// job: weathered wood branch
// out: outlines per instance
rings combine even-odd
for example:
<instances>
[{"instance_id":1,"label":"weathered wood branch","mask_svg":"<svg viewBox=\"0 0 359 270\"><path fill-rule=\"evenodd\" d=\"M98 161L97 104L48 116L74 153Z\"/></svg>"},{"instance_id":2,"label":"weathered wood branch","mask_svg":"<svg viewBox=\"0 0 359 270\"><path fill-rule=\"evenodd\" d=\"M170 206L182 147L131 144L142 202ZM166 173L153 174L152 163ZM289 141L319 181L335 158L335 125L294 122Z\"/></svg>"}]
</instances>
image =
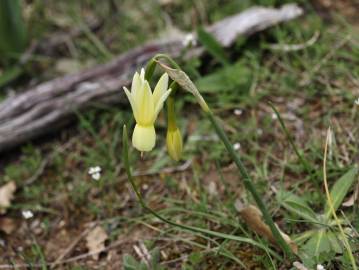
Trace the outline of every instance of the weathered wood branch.
<instances>
[{"instance_id":1,"label":"weathered wood branch","mask_svg":"<svg viewBox=\"0 0 359 270\"><path fill-rule=\"evenodd\" d=\"M137 68L144 65L155 53L167 53L176 58L184 48L184 35L179 34L177 37L166 40L151 42L120 55L108 63L91 68L75 74L68 75L45 82L28 89L22 93L9 97L0 104L0 152L60 128L67 122L68 117L89 107L96 103L111 104L120 102L123 98L122 86L129 84L130 77ZM294 4L289 4L278 9L272 8L254 7L243 12L220 21L207 28L222 45L226 47L231 45L239 35L248 35L282 22L294 19L301 15L303 10ZM204 51L194 48L190 53L195 54Z\"/></svg>"}]
</instances>

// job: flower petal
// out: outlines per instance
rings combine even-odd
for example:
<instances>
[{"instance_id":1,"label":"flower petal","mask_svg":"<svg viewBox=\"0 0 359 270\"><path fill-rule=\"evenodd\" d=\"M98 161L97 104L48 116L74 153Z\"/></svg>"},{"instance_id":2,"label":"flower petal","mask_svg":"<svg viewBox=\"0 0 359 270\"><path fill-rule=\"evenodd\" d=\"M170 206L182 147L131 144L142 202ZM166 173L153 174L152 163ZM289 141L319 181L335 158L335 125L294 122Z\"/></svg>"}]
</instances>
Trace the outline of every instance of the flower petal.
<instances>
[{"instance_id":1,"label":"flower petal","mask_svg":"<svg viewBox=\"0 0 359 270\"><path fill-rule=\"evenodd\" d=\"M141 83L140 74L139 76L138 72L135 72L134 76L133 77L131 88L131 92L135 97L135 95L137 91L141 86L142 82Z\"/></svg>"},{"instance_id":2,"label":"flower petal","mask_svg":"<svg viewBox=\"0 0 359 270\"><path fill-rule=\"evenodd\" d=\"M141 68L140 78L143 80L145 80L145 69L143 68Z\"/></svg>"},{"instance_id":3,"label":"flower petal","mask_svg":"<svg viewBox=\"0 0 359 270\"><path fill-rule=\"evenodd\" d=\"M152 92L148 82L146 81L145 80L140 91L140 96L139 94L138 100L135 100L136 104L136 106L138 106L139 117L137 123L141 124L142 125L153 125L153 120L154 111L155 111Z\"/></svg>"},{"instance_id":4,"label":"flower petal","mask_svg":"<svg viewBox=\"0 0 359 270\"><path fill-rule=\"evenodd\" d=\"M154 90L153 94L155 107L160 99L166 91L168 87L168 74L166 73L164 73L159 80Z\"/></svg>"},{"instance_id":5,"label":"flower petal","mask_svg":"<svg viewBox=\"0 0 359 270\"><path fill-rule=\"evenodd\" d=\"M154 116L153 121L155 121L158 115L158 114L162 108L163 106L163 104L167 98L170 94L172 90L170 89L164 93L160 98L157 103L154 111Z\"/></svg>"},{"instance_id":6,"label":"flower petal","mask_svg":"<svg viewBox=\"0 0 359 270\"><path fill-rule=\"evenodd\" d=\"M131 105L134 116L137 122L138 115L138 111L137 108L136 103L131 92L125 87L123 87L124 90L129 101Z\"/></svg>"}]
</instances>

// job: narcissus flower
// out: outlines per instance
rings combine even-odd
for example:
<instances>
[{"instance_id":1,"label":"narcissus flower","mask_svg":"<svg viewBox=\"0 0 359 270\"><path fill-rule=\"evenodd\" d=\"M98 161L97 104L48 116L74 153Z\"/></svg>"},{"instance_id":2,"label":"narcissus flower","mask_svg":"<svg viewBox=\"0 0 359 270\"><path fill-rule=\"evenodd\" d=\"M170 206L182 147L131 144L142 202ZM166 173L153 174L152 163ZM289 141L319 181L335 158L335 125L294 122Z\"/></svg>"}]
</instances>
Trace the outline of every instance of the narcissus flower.
<instances>
[{"instance_id":1,"label":"narcissus flower","mask_svg":"<svg viewBox=\"0 0 359 270\"><path fill-rule=\"evenodd\" d=\"M126 94L130 102L136 123L136 125L133 132L132 141L133 146L138 150L142 152L150 151L154 148L156 139L154 124L159 113L163 106L163 104L171 92L171 89L168 89L168 76L166 73L162 75L153 92L147 80L145 80L145 72L142 68L140 75L136 72L133 78L131 89L131 93L125 86L124 89Z\"/></svg>"}]
</instances>

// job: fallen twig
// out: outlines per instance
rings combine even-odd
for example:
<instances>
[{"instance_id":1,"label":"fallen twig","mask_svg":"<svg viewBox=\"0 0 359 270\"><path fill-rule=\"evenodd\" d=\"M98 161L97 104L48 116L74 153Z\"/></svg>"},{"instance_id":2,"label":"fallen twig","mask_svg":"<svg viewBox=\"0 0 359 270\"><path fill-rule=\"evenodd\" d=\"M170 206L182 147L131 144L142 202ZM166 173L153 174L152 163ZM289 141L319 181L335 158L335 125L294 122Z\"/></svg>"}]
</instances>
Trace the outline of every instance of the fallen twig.
<instances>
[{"instance_id":1,"label":"fallen twig","mask_svg":"<svg viewBox=\"0 0 359 270\"><path fill-rule=\"evenodd\" d=\"M318 39L320 35L320 31L316 31L312 37L308 40L305 42L301 44L271 44L270 43L269 48L273 50L278 50L286 52L297 51L302 50L315 44L315 43Z\"/></svg>"},{"instance_id":2,"label":"fallen twig","mask_svg":"<svg viewBox=\"0 0 359 270\"><path fill-rule=\"evenodd\" d=\"M76 112L80 112L97 104L111 105L122 101L124 96L121 87L128 84L133 73L138 66L143 66L155 53L165 53L175 57L179 57L185 48L183 33L168 40L151 42L122 54L107 64L99 65L76 74L68 75L51 80L30 88L19 94L9 97L0 104L0 152L14 147L44 134L54 132L69 122ZM254 7L236 15L229 17L206 28L223 46L230 46L239 35L249 35L279 23L294 19L303 13L302 9L295 4L290 4L277 8ZM191 49L188 53L193 55L204 53L199 47Z\"/></svg>"}]
</instances>

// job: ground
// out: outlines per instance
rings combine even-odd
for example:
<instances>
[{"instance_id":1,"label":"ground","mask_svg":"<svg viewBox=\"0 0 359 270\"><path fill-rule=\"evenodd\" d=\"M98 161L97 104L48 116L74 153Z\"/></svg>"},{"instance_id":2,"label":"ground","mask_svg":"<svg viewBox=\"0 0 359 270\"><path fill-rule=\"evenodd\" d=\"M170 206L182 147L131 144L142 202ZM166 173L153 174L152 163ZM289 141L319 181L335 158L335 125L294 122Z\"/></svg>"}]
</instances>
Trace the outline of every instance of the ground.
<instances>
[{"instance_id":1,"label":"ground","mask_svg":"<svg viewBox=\"0 0 359 270\"><path fill-rule=\"evenodd\" d=\"M184 153L180 162L171 161L165 147L166 125L165 116L161 114L157 122L157 142L155 150L142 157L131 147L131 164L146 203L162 215L176 222L253 240L265 246L264 250L247 243L191 232L168 225L143 210L131 188L126 175L122 155L122 128L124 123L131 129L134 122L129 106L99 108L77 115L77 121L57 134L27 144L0 156L0 187L14 180L17 188L10 206L0 217L0 270L15 265L46 269L122 269L124 262L154 260L158 257L161 266L167 269L291 269L291 264L284 260L281 251L252 230L234 206L238 200L246 204L254 204L252 197L246 192L236 167L209 122L190 96L181 94L177 102L178 121L184 138ZM335 222L328 226L306 221L301 214L308 211L321 218L326 204L322 168L327 131L330 126L332 133L327 162L327 179L330 188L358 163L359 107L354 102L359 96L359 55L358 22L352 11L357 6L349 1L339 5L332 1L298 1L305 9L305 15L294 21L279 25L247 38L240 38L224 55L230 64L224 65L208 52L204 57L188 60L176 59L199 88L217 116L241 157L272 216L282 230L297 242L300 251L298 261L304 261L314 268L319 262L329 269L352 269L337 226ZM19 91L28 85L107 61L116 55L168 31L169 24L185 32L202 24L209 24L255 4L279 5L290 1L194 1L123 1L99 1L86 0L74 2L50 1L45 5L40 1L26 1L25 19L32 23L30 34L34 39L58 31L66 31L88 20L100 20L102 25L95 32L74 37L70 46L62 45L35 56L28 64L26 73L0 93L2 97L11 90ZM337 213L343 222L354 256L358 262L358 205L349 203L347 207L340 205ZM327 234L332 233L339 242L337 250L333 238L327 243L313 237L303 242L303 233L313 230L323 231ZM345 202L356 192L358 175L354 173L351 185L343 196ZM290 209L287 198L282 197L284 191L300 198L294 210ZM101 178L97 182L88 173L89 167L101 166ZM314 42L292 51L292 44L304 44L314 36ZM100 252L91 253L90 245L100 245ZM311 240L316 243L315 250L307 243ZM272 109L269 102L278 110L279 116ZM291 144L286 131L293 140L295 148ZM34 216L25 218L28 210Z\"/></svg>"}]
</instances>

